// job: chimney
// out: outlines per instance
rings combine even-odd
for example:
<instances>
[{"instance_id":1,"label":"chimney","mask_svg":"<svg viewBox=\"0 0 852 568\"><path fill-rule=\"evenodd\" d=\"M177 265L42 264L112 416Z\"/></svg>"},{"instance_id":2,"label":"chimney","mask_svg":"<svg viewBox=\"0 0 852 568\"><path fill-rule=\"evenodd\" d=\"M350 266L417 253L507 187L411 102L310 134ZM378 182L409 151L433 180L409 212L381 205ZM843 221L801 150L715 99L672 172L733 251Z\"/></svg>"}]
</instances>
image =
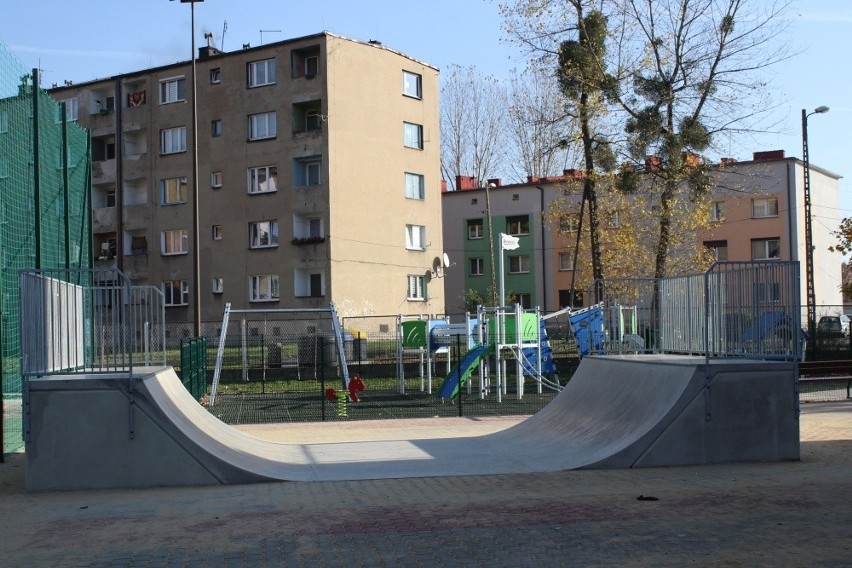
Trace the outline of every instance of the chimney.
<instances>
[{"instance_id":1,"label":"chimney","mask_svg":"<svg viewBox=\"0 0 852 568\"><path fill-rule=\"evenodd\" d=\"M770 151L753 152L753 161L762 161L781 160L785 158L785 150L774 150Z\"/></svg>"},{"instance_id":2,"label":"chimney","mask_svg":"<svg viewBox=\"0 0 852 568\"><path fill-rule=\"evenodd\" d=\"M456 175L456 190L465 190L476 189L476 184L473 176L468 176Z\"/></svg>"},{"instance_id":3,"label":"chimney","mask_svg":"<svg viewBox=\"0 0 852 568\"><path fill-rule=\"evenodd\" d=\"M540 178L536 176L527 176L527 183L530 184L538 183L540 182Z\"/></svg>"},{"instance_id":4,"label":"chimney","mask_svg":"<svg viewBox=\"0 0 852 568\"><path fill-rule=\"evenodd\" d=\"M222 55L222 52L216 48L208 45L198 48L198 60L205 60L218 55Z\"/></svg>"},{"instance_id":5,"label":"chimney","mask_svg":"<svg viewBox=\"0 0 852 568\"><path fill-rule=\"evenodd\" d=\"M662 164L662 160L660 156L654 155L650 155L645 157L645 172L655 172L660 170Z\"/></svg>"},{"instance_id":6,"label":"chimney","mask_svg":"<svg viewBox=\"0 0 852 568\"><path fill-rule=\"evenodd\" d=\"M689 167L693 167L701 165L702 161L701 157L697 154L692 152L687 151L682 153L682 159L685 166Z\"/></svg>"},{"instance_id":7,"label":"chimney","mask_svg":"<svg viewBox=\"0 0 852 568\"><path fill-rule=\"evenodd\" d=\"M495 188L496 187L501 187L502 183L500 178L492 178L487 180L487 182L489 185L493 184Z\"/></svg>"},{"instance_id":8,"label":"chimney","mask_svg":"<svg viewBox=\"0 0 852 568\"><path fill-rule=\"evenodd\" d=\"M736 163L737 163L737 159L732 157L723 157L721 158L720 159L720 165L723 166L730 165Z\"/></svg>"},{"instance_id":9,"label":"chimney","mask_svg":"<svg viewBox=\"0 0 852 568\"><path fill-rule=\"evenodd\" d=\"M444 193L448 191L447 186L447 181L445 180L441 180L441 192Z\"/></svg>"}]
</instances>

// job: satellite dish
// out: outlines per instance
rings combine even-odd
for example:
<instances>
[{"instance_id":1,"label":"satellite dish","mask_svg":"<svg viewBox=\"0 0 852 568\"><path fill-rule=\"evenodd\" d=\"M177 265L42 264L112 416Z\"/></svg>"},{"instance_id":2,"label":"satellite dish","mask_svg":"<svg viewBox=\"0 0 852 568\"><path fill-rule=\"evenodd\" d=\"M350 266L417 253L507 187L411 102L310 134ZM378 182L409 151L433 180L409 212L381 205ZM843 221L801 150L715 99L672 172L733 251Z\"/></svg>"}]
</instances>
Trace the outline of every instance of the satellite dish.
<instances>
[{"instance_id":1,"label":"satellite dish","mask_svg":"<svg viewBox=\"0 0 852 568\"><path fill-rule=\"evenodd\" d=\"M450 259L447 253L443 253L442 259L443 263L443 267L446 268L450 266Z\"/></svg>"}]
</instances>

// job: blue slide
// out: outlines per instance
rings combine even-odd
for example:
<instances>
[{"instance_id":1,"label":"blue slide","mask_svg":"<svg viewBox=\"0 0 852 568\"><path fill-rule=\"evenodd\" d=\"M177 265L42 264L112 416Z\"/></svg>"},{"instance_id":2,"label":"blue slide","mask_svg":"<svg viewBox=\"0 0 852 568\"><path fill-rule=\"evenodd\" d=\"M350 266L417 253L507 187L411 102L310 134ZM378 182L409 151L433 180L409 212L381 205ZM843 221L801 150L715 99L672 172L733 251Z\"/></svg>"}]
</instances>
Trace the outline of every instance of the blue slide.
<instances>
[{"instance_id":1,"label":"blue slide","mask_svg":"<svg viewBox=\"0 0 852 568\"><path fill-rule=\"evenodd\" d=\"M469 351L454 365L449 374L444 381L438 393L441 398L454 398L458 395L460 386L467 380L472 372L484 358L488 356L493 350L493 346L485 344L480 344L475 346Z\"/></svg>"}]
</instances>

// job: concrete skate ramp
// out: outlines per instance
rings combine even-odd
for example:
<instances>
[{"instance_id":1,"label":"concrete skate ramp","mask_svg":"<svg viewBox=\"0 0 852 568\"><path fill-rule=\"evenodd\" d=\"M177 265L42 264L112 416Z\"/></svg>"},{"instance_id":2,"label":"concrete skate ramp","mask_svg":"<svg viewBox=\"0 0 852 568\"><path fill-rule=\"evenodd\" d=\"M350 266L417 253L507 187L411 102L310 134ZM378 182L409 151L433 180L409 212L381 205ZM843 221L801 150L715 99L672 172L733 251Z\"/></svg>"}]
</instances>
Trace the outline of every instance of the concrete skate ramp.
<instances>
[{"instance_id":1,"label":"concrete skate ramp","mask_svg":"<svg viewBox=\"0 0 852 568\"><path fill-rule=\"evenodd\" d=\"M754 460L767 461L799 459L799 447L795 364L759 361L716 361L705 367L703 358L650 356L585 358L565 389L544 410L507 430L479 437L311 444L282 444L257 439L221 423L188 394L171 368L157 369L134 381L131 405L127 377L52 377L29 382L29 434L27 444L27 488L32 491L116 487L245 483L272 480L310 481L523 473L582 468L620 468Z\"/></svg>"}]
</instances>

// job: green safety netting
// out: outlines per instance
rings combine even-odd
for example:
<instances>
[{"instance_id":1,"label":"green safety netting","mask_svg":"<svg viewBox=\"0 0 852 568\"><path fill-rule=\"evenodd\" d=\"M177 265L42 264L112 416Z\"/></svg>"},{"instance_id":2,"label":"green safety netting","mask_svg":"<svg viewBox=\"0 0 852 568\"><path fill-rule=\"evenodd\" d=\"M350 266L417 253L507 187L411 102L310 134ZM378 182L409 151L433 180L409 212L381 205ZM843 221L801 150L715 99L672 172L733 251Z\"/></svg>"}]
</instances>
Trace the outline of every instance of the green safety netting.
<instances>
[{"instance_id":1,"label":"green safety netting","mask_svg":"<svg viewBox=\"0 0 852 568\"><path fill-rule=\"evenodd\" d=\"M0 308L3 312L0 330L0 372L2 376L2 431L3 453L15 452L23 446L22 385L20 370L20 325L18 276L19 270L38 268L87 268L91 266L89 187L90 183L90 153L88 133L74 122L76 108L69 109L64 120L60 105L38 86L37 71L26 69L0 41Z\"/></svg>"}]
</instances>

